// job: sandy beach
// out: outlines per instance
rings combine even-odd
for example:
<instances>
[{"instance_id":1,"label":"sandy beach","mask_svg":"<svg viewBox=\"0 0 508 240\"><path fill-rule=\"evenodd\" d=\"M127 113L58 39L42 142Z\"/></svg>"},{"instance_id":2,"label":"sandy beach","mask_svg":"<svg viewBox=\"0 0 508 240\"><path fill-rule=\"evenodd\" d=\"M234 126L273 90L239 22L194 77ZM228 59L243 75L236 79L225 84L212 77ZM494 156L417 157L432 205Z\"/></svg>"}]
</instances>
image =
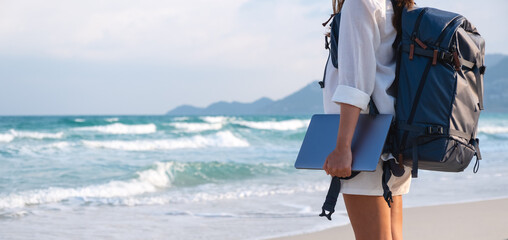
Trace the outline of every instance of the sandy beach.
<instances>
[{"instance_id":1,"label":"sandy beach","mask_svg":"<svg viewBox=\"0 0 508 240\"><path fill-rule=\"evenodd\" d=\"M503 199L490 200L474 202L423 207L408 208L404 210L404 238L413 240L426 239L458 239L465 240L470 239L495 240L503 240L508 239L508 202L508 198ZM272 240L312 240L316 239L323 240L335 240L339 239L343 240L354 239L352 227L349 223L348 225L325 230L313 233L277 238Z\"/></svg>"}]
</instances>

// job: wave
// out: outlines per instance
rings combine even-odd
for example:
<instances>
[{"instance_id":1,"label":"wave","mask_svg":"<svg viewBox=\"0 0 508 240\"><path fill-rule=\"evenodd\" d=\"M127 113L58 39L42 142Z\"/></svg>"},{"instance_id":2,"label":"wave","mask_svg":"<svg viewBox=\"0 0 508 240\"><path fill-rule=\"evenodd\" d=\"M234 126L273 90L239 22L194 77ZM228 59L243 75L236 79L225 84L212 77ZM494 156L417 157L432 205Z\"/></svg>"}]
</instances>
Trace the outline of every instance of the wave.
<instances>
[{"instance_id":1,"label":"wave","mask_svg":"<svg viewBox=\"0 0 508 240\"><path fill-rule=\"evenodd\" d=\"M13 140L15 138L21 138L42 139L58 139L62 138L64 134L63 132L53 133L38 132L24 131L18 131L10 128L9 133L0 134L0 142L9 142Z\"/></svg>"},{"instance_id":2,"label":"wave","mask_svg":"<svg viewBox=\"0 0 508 240\"><path fill-rule=\"evenodd\" d=\"M56 142L48 144L34 144L17 146L13 146L6 151L10 152L15 152L16 154L23 155L44 154L44 155L51 154L65 150L74 145L74 144L67 142L59 141L61 142Z\"/></svg>"},{"instance_id":3,"label":"wave","mask_svg":"<svg viewBox=\"0 0 508 240\"><path fill-rule=\"evenodd\" d=\"M173 120L176 121L185 121L189 119L189 117L174 117Z\"/></svg>"},{"instance_id":4,"label":"wave","mask_svg":"<svg viewBox=\"0 0 508 240\"><path fill-rule=\"evenodd\" d=\"M494 134L501 134L508 133L508 127L504 126L483 126L485 127L480 126L478 131L479 133Z\"/></svg>"},{"instance_id":5,"label":"wave","mask_svg":"<svg viewBox=\"0 0 508 240\"><path fill-rule=\"evenodd\" d=\"M113 117L115 118L106 118L105 121L110 122L115 122L119 121L119 118Z\"/></svg>"},{"instance_id":6,"label":"wave","mask_svg":"<svg viewBox=\"0 0 508 240\"><path fill-rule=\"evenodd\" d=\"M72 145L68 142L57 142L49 144L48 144L42 147L46 148L61 149L69 148L68 147Z\"/></svg>"},{"instance_id":7,"label":"wave","mask_svg":"<svg viewBox=\"0 0 508 240\"><path fill-rule=\"evenodd\" d=\"M213 130L219 130L223 127L223 123L189 123L177 122L168 124L178 129L183 130L187 132L197 132Z\"/></svg>"},{"instance_id":8,"label":"wave","mask_svg":"<svg viewBox=\"0 0 508 240\"><path fill-rule=\"evenodd\" d=\"M206 122L213 123L225 123L229 119L228 117L220 116L204 116L206 117L201 117L202 120Z\"/></svg>"},{"instance_id":9,"label":"wave","mask_svg":"<svg viewBox=\"0 0 508 240\"><path fill-rule=\"evenodd\" d=\"M134 151L166 150L189 148L223 147L246 147L250 145L247 141L235 136L229 131L222 131L224 132L219 132L213 135L205 136L200 135L191 137L175 139L157 140L148 140L126 141L90 141L84 140L83 142L86 146L96 148L102 148L119 150Z\"/></svg>"},{"instance_id":10,"label":"wave","mask_svg":"<svg viewBox=\"0 0 508 240\"><path fill-rule=\"evenodd\" d=\"M14 138L14 136L10 134L0 134L0 142L11 142Z\"/></svg>"},{"instance_id":11,"label":"wave","mask_svg":"<svg viewBox=\"0 0 508 240\"><path fill-rule=\"evenodd\" d=\"M115 205L133 206L140 205L160 205L176 203L188 203L207 202L244 199L254 197L265 197L277 195L290 195L300 193L308 193L323 192L328 191L329 183L325 181L320 182L304 183L286 185L266 184L245 184L245 182L234 184L225 188L222 186L211 186L202 188L197 192L179 192L176 194L172 193L164 194L159 196L129 197L121 199L109 200L108 203Z\"/></svg>"},{"instance_id":12,"label":"wave","mask_svg":"<svg viewBox=\"0 0 508 240\"><path fill-rule=\"evenodd\" d=\"M79 198L86 202L88 198L106 198L125 197L154 192L162 188L170 187L173 176L168 169L172 168L174 162L164 163L157 162L154 169L150 169L143 171L137 173L137 178L126 181L112 181L106 184L89 186L80 188L51 188L40 190L34 190L16 194L9 195L0 199L0 209L5 208L17 208L29 205L36 205L57 202L74 198Z\"/></svg>"},{"instance_id":13,"label":"wave","mask_svg":"<svg viewBox=\"0 0 508 240\"><path fill-rule=\"evenodd\" d=\"M73 120L75 121L73 122L79 122L79 123L87 121L85 119L77 118Z\"/></svg>"},{"instance_id":14,"label":"wave","mask_svg":"<svg viewBox=\"0 0 508 240\"><path fill-rule=\"evenodd\" d=\"M234 179L244 179L261 174L270 174L279 173L288 169L293 170L289 165L275 167L264 164L250 164L215 162L156 162L151 168L136 172L136 178L123 181L111 181L104 184L87 186L78 188L50 188L11 194L0 198L0 209L13 208L18 208L31 205L36 205L75 200L82 202L95 202L109 204L135 205L140 204L150 204L161 202L160 197L144 197L139 195L157 192L164 189L181 186L190 186ZM280 186L273 186L268 189L263 186L255 192L249 187L243 186L233 193L229 192L217 194L209 194L200 192L185 196L163 196L163 202L176 202L205 201L246 197L253 196L263 196L284 193L291 193L302 189L284 189Z\"/></svg>"},{"instance_id":15,"label":"wave","mask_svg":"<svg viewBox=\"0 0 508 240\"><path fill-rule=\"evenodd\" d=\"M155 133L157 129L156 125L152 123L150 124L127 125L125 124L119 123L115 123L113 124L100 126L96 126L84 127L75 128L75 130L82 131L92 131L111 134L144 134Z\"/></svg>"},{"instance_id":16,"label":"wave","mask_svg":"<svg viewBox=\"0 0 508 240\"><path fill-rule=\"evenodd\" d=\"M274 121L264 121L260 122L250 121L233 121L234 124L236 124L251 128L265 130L276 130L281 131L296 130L300 129L305 128L309 125L310 121L311 120L304 120L292 119L294 120Z\"/></svg>"}]
</instances>

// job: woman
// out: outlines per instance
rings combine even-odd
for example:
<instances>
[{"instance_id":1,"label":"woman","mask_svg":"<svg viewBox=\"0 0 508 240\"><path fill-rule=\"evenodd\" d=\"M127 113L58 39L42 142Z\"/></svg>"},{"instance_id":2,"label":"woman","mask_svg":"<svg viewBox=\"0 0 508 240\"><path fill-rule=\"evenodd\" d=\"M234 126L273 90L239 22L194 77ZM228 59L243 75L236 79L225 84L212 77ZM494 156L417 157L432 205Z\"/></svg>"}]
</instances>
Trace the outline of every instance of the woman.
<instances>
[{"instance_id":1,"label":"woman","mask_svg":"<svg viewBox=\"0 0 508 240\"><path fill-rule=\"evenodd\" d=\"M402 10L402 5L410 8L414 5L413 0L397 0L398 6L394 11L390 0L338 0L338 5L334 0L334 9L341 12L338 51L338 69L330 65L332 61L328 61L325 76L326 85L323 92L325 112L330 113L341 114L337 144L335 149L328 157L323 167L328 175L340 177L346 177L351 175L352 154L351 149L351 142L360 112L366 113L371 96L380 113L395 114L394 104L396 100L386 92L394 81L396 65L395 60L395 52L392 45L401 26L396 26ZM388 153L382 155L377 168L375 172L362 172L350 180L341 180L341 190L343 194L346 207L355 235L357 239L402 239L402 195L408 193L411 179L410 169L406 169L404 174L400 177L392 176L388 184L393 195L393 202L390 209L383 197L383 189L381 185L382 171L381 165L383 160L388 160L394 157Z\"/></svg>"}]
</instances>

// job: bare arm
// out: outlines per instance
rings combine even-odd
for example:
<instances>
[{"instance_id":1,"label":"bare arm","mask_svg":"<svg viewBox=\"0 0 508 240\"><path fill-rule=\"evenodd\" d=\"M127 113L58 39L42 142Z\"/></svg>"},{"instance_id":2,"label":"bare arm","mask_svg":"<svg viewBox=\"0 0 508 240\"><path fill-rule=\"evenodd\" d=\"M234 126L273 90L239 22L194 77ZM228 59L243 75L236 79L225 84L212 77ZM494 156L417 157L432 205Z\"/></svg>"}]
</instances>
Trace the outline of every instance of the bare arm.
<instances>
[{"instance_id":1,"label":"bare arm","mask_svg":"<svg viewBox=\"0 0 508 240\"><path fill-rule=\"evenodd\" d=\"M330 153L325 162L323 168L328 175L340 177L347 177L351 175L352 155L351 150L351 146L352 140L359 116L361 109L355 106L343 103L340 103L341 109L340 114L341 114L336 148Z\"/></svg>"}]
</instances>

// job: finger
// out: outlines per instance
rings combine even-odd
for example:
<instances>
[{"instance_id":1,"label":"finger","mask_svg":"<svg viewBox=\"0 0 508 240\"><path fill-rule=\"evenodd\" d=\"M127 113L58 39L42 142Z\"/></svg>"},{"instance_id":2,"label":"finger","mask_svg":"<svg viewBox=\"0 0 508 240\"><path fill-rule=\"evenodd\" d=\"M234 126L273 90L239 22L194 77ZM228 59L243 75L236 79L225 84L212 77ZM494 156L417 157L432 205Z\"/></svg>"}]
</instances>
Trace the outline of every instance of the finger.
<instances>
[{"instance_id":1,"label":"finger","mask_svg":"<svg viewBox=\"0 0 508 240\"><path fill-rule=\"evenodd\" d=\"M337 169L336 168L331 171L332 176L341 177L341 172Z\"/></svg>"},{"instance_id":2,"label":"finger","mask_svg":"<svg viewBox=\"0 0 508 240\"><path fill-rule=\"evenodd\" d=\"M327 168L328 174L333 176L335 170L334 170L333 166L329 163L327 163Z\"/></svg>"},{"instance_id":3,"label":"finger","mask_svg":"<svg viewBox=\"0 0 508 240\"><path fill-rule=\"evenodd\" d=\"M349 176L347 170L341 169L340 171L336 171L339 172L336 174L340 177L347 177Z\"/></svg>"}]
</instances>

